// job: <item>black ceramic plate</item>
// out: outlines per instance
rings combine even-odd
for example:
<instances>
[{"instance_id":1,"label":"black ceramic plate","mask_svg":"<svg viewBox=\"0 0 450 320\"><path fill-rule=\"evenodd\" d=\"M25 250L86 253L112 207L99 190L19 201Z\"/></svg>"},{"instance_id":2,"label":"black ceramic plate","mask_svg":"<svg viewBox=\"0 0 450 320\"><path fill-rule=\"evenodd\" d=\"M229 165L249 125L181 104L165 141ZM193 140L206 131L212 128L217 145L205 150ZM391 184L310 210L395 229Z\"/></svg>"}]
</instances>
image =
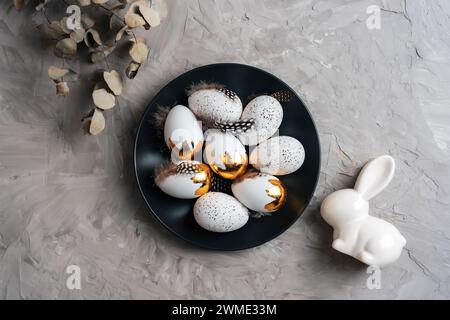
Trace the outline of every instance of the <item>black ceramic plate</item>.
<instances>
[{"instance_id":1,"label":"black ceramic plate","mask_svg":"<svg viewBox=\"0 0 450 320\"><path fill-rule=\"evenodd\" d=\"M311 116L304 104L291 88L278 78L269 73L257 68L240 64L223 63L204 66L192 70L181 75L169 83L156 95L147 108L142 118L136 137L134 157L136 177L141 192L150 210L164 226L179 237L194 245L210 249L221 250L237 250L255 247L273 239L289 228L300 216L312 197L317 184L320 166L320 147L318 134ZM165 194L156 187L153 179L154 169L167 159L168 155L162 152L164 143L161 139L156 137L152 121L152 116L158 105L167 106L178 104L188 105L185 91L187 87L200 81L217 82L236 92L245 105L248 97L260 94L269 94L281 91L293 97L289 102L282 102L284 115L279 134L291 136L297 138L304 146L306 155L305 162L299 170L292 174L280 177L287 189L287 201L283 208L271 216L258 219L252 219L241 229L227 233L215 233L204 230L195 222L192 210L196 200L183 200L174 198Z\"/></svg>"}]
</instances>

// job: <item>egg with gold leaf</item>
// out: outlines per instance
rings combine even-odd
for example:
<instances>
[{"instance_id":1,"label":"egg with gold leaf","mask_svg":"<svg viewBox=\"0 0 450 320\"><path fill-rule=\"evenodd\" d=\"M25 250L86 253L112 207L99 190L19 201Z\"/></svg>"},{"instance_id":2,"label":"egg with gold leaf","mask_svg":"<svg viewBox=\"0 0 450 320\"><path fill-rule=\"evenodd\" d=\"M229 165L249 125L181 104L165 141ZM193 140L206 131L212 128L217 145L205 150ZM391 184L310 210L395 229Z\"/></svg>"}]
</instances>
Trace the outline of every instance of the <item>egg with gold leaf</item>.
<instances>
[{"instance_id":1,"label":"egg with gold leaf","mask_svg":"<svg viewBox=\"0 0 450 320\"><path fill-rule=\"evenodd\" d=\"M234 196L244 205L249 209L254 211L263 213L274 212L280 209L284 204L286 200L286 190L281 181L277 177L270 175L254 171L255 172L249 172L234 181L231 188Z\"/></svg>"},{"instance_id":2,"label":"egg with gold leaf","mask_svg":"<svg viewBox=\"0 0 450 320\"><path fill-rule=\"evenodd\" d=\"M201 152L204 140L201 125L196 118L190 109L182 105L177 105L171 109L167 115L164 125L164 138L167 145L171 151L173 161L186 160L193 160L196 153Z\"/></svg>"},{"instance_id":3,"label":"egg with gold leaf","mask_svg":"<svg viewBox=\"0 0 450 320\"><path fill-rule=\"evenodd\" d=\"M200 197L210 190L211 184L212 172L208 165L195 161L182 161L175 164L170 162L165 164L155 172L155 183L163 192L173 197L184 199L191 199Z\"/></svg>"},{"instance_id":4,"label":"egg with gold leaf","mask_svg":"<svg viewBox=\"0 0 450 320\"><path fill-rule=\"evenodd\" d=\"M219 130L208 130L205 134L206 137L205 142L204 158L214 172L225 179L233 180L245 173L248 165L248 157L245 148L239 140L233 135L229 133L220 132Z\"/></svg>"}]
</instances>

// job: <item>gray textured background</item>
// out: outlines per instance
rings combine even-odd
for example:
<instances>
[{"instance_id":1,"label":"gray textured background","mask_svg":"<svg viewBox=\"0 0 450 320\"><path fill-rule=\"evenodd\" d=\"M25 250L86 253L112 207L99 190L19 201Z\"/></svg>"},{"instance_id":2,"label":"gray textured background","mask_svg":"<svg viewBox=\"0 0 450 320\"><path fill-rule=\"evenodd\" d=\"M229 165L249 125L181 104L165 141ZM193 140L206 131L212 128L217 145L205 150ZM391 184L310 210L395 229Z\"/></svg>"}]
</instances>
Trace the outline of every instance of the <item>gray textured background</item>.
<instances>
[{"instance_id":1,"label":"gray textured background","mask_svg":"<svg viewBox=\"0 0 450 320\"><path fill-rule=\"evenodd\" d=\"M29 13L9 10L10 1L2 0L0 6L0 298L86 299L91 298L287 298L450 298L450 195L450 2L446 0L359 0L290 0L286 1L232 0L171 1L169 18L163 25L146 33L153 51L150 60L134 81L128 81L119 107L108 113L106 132L96 137L82 135L80 119L90 107L95 68L81 60L70 62L70 66L84 75L79 85L72 85L72 95L65 99L54 96L53 86L46 76L48 65L61 62L51 54L51 48L41 42L32 26ZM153 220L136 190L132 164L132 144L137 123L147 103L163 85L187 69L215 62L240 62L254 65L270 71L290 84L306 102L315 118L321 136L323 159L320 182L314 200L302 218L280 237L258 248L234 253L218 253L196 249L177 240ZM366 268L352 259L330 249L331 230L320 217L317 209L324 196L335 189L353 185L354 176L366 159L387 153L397 159L397 171L391 184L372 204L372 214L393 222L407 238L408 244L398 262L382 270L382 290L368 290ZM382 6L382 30L368 30L365 24L367 7L372 4ZM81 266L82 290L67 290L65 268L72 264ZM119 53L110 59L110 65L124 70L127 58Z\"/></svg>"}]
</instances>

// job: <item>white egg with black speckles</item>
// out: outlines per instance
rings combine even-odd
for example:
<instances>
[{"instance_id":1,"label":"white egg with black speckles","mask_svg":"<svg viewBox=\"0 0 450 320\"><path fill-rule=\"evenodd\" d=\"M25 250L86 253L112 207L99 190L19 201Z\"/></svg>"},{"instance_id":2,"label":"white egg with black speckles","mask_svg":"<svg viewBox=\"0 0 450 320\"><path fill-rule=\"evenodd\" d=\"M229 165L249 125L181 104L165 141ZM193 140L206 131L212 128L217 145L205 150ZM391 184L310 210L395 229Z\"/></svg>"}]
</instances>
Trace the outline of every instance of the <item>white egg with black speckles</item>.
<instances>
[{"instance_id":1,"label":"white egg with black speckles","mask_svg":"<svg viewBox=\"0 0 450 320\"><path fill-rule=\"evenodd\" d=\"M193 113L207 125L211 125L218 121L235 121L240 119L243 107L240 99L233 91L222 88L206 88L197 90L191 93L188 98L188 104Z\"/></svg>"},{"instance_id":2,"label":"white egg with black speckles","mask_svg":"<svg viewBox=\"0 0 450 320\"><path fill-rule=\"evenodd\" d=\"M239 138L244 145L256 145L266 140L275 134L280 126L283 118L283 109L278 100L270 96L262 95L250 101L244 109L241 118L244 119L254 119L255 123L253 129L238 135Z\"/></svg>"},{"instance_id":3,"label":"white egg with black speckles","mask_svg":"<svg viewBox=\"0 0 450 320\"><path fill-rule=\"evenodd\" d=\"M230 232L238 229L244 226L248 222L249 216L248 209L244 206L234 197L224 193L218 192L209 192L198 199L195 204L193 211L196 222L203 228L210 231L223 233L224 232Z\"/></svg>"},{"instance_id":4,"label":"white egg with black speckles","mask_svg":"<svg viewBox=\"0 0 450 320\"><path fill-rule=\"evenodd\" d=\"M265 141L258 145L250 154L250 163L261 172L273 175L285 175L290 174L298 170L303 164L305 157L305 152L302 144L295 138L288 136L276 136Z\"/></svg>"}]
</instances>

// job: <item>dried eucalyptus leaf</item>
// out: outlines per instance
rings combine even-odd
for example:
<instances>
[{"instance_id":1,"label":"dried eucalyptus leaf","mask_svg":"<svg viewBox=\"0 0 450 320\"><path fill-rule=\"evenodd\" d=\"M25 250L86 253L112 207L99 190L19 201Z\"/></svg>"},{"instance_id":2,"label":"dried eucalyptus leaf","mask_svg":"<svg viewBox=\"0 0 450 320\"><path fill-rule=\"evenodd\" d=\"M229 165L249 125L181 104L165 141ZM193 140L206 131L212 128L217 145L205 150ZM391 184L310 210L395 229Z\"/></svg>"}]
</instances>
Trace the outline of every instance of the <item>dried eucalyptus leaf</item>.
<instances>
[{"instance_id":1,"label":"dried eucalyptus leaf","mask_svg":"<svg viewBox=\"0 0 450 320\"><path fill-rule=\"evenodd\" d=\"M86 30L85 32L85 30L82 26L81 28L75 30L70 33L70 38L72 38L76 43L80 43L83 42Z\"/></svg>"},{"instance_id":2,"label":"dried eucalyptus leaf","mask_svg":"<svg viewBox=\"0 0 450 320\"><path fill-rule=\"evenodd\" d=\"M139 10L141 14L144 18L146 22L147 22L149 26L154 27L158 26L160 23L160 18L159 13L155 10L151 8L146 5L141 4L140 6L139 4Z\"/></svg>"},{"instance_id":3,"label":"dried eucalyptus leaf","mask_svg":"<svg viewBox=\"0 0 450 320\"><path fill-rule=\"evenodd\" d=\"M98 32L95 30L91 28L86 31L84 37L84 41L87 47L90 48L95 48L99 46L103 45L102 41Z\"/></svg>"},{"instance_id":4,"label":"dried eucalyptus leaf","mask_svg":"<svg viewBox=\"0 0 450 320\"><path fill-rule=\"evenodd\" d=\"M112 5L109 9L113 11L117 10L121 10L125 8L126 6L126 4L122 3L118 3L120 4L117 4L113 6Z\"/></svg>"},{"instance_id":5,"label":"dried eucalyptus leaf","mask_svg":"<svg viewBox=\"0 0 450 320\"><path fill-rule=\"evenodd\" d=\"M96 108L94 111L90 124L89 129L89 133L92 135L96 135L103 131L105 128L105 119L102 111Z\"/></svg>"},{"instance_id":6,"label":"dried eucalyptus leaf","mask_svg":"<svg viewBox=\"0 0 450 320\"><path fill-rule=\"evenodd\" d=\"M50 78L56 82L64 81L67 82L77 81L78 79L78 74L74 71L70 69L61 68L54 66L50 66L48 70L48 74L49 78Z\"/></svg>"},{"instance_id":7,"label":"dried eucalyptus leaf","mask_svg":"<svg viewBox=\"0 0 450 320\"><path fill-rule=\"evenodd\" d=\"M122 79L120 75L116 70L113 70L109 72L105 71L103 74L103 77L110 90L117 96L121 94L123 88Z\"/></svg>"},{"instance_id":8,"label":"dried eucalyptus leaf","mask_svg":"<svg viewBox=\"0 0 450 320\"><path fill-rule=\"evenodd\" d=\"M76 55L77 51L77 45L75 41L70 38L66 38L59 41L58 41L54 49L54 53L57 57L71 59Z\"/></svg>"},{"instance_id":9,"label":"dried eucalyptus leaf","mask_svg":"<svg viewBox=\"0 0 450 320\"><path fill-rule=\"evenodd\" d=\"M78 0L79 5L82 6L89 6L91 4L91 0Z\"/></svg>"},{"instance_id":10,"label":"dried eucalyptus leaf","mask_svg":"<svg viewBox=\"0 0 450 320\"><path fill-rule=\"evenodd\" d=\"M134 13L127 13L125 17L125 22L127 26L131 28L135 28L140 27L145 25L146 23L144 19L141 15Z\"/></svg>"},{"instance_id":11,"label":"dried eucalyptus leaf","mask_svg":"<svg viewBox=\"0 0 450 320\"><path fill-rule=\"evenodd\" d=\"M140 64L133 61L131 61L126 70L126 76L130 79L134 79L137 74L139 69L141 65Z\"/></svg>"},{"instance_id":12,"label":"dried eucalyptus leaf","mask_svg":"<svg viewBox=\"0 0 450 320\"><path fill-rule=\"evenodd\" d=\"M71 69L67 69L70 71L65 75L64 74L63 80L67 82L72 82L77 81L79 80L79 76L78 73Z\"/></svg>"},{"instance_id":13,"label":"dried eucalyptus leaf","mask_svg":"<svg viewBox=\"0 0 450 320\"><path fill-rule=\"evenodd\" d=\"M91 61L94 63L96 63L102 60L103 60L113 52L116 47L115 45L110 45L112 46L102 46L100 51L98 48L93 51L92 52L91 57Z\"/></svg>"},{"instance_id":14,"label":"dried eucalyptus leaf","mask_svg":"<svg viewBox=\"0 0 450 320\"><path fill-rule=\"evenodd\" d=\"M128 29L128 27L126 24L123 28L118 31L116 35L115 40L117 42L121 40L124 34Z\"/></svg>"},{"instance_id":15,"label":"dried eucalyptus leaf","mask_svg":"<svg viewBox=\"0 0 450 320\"><path fill-rule=\"evenodd\" d=\"M56 95L59 96L68 96L70 92L70 90L68 86L67 82L57 82L56 85Z\"/></svg>"},{"instance_id":16,"label":"dried eucalyptus leaf","mask_svg":"<svg viewBox=\"0 0 450 320\"><path fill-rule=\"evenodd\" d=\"M131 1L126 1L131 4L130 5L125 16L125 23L131 28L139 27L140 26L144 26L146 23L144 19L140 14L139 9L139 5L144 4L142 5L146 5L148 4L145 0L133 1L129 0ZM137 26L130 26L130 24L135 25ZM133 21L136 20L138 21Z\"/></svg>"},{"instance_id":17,"label":"dried eucalyptus leaf","mask_svg":"<svg viewBox=\"0 0 450 320\"><path fill-rule=\"evenodd\" d=\"M86 30L90 29L95 25L95 21L86 13L82 13L80 19L81 17L81 22L83 26Z\"/></svg>"},{"instance_id":18,"label":"dried eucalyptus leaf","mask_svg":"<svg viewBox=\"0 0 450 320\"><path fill-rule=\"evenodd\" d=\"M68 18L69 17L64 17L60 22L61 28L64 32L66 34L70 34L73 30L70 29L67 24Z\"/></svg>"},{"instance_id":19,"label":"dried eucalyptus leaf","mask_svg":"<svg viewBox=\"0 0 450 320\"><path fill-rule=\"evenodd\" d=\"M48 69L48 76L53 80L58 81L62 79L65 75L69 73L69 70L64 68L60 68L55 66L50 66Z\"/></svg>"},{"instance_id":20,"label":"dried eucalyptus leaf","mask_svg":"<svg viewBox=\"0 0 450 320\"><path fill-rule=\"evenodd\" d=\"M127 3L131 5L129 7L127 13L127 14L132 13L139 14L139 5L143 4L144 5L148 5L148 2L144 0L137 0L139 1L133 0L127 1Z\"/></svg>"},{"instance_id":21,"label":"dried eucalyptus leaf","mask_svg":"<svg viewBox=\"0 0 450 320\"><path fill-rule=\"evenodd\" d=\"M135 42L129 52L130 55L134 62L141 64L145 62L146 61L148 56L149 50L148 46L145 43L141 42Z\"/></svg>"},{"instance_id":22,"label":"dried eucalyptus leaf","mask_svg":"<svg viewBox=\"0 0 450 320\"><path fill-rule=\"evenodd\" d=\"M95 89L92 94L92 97L95 105L99 108L105 110L113 108L115 105L115 96L107 91L106 89L102 88L98 89Z\"/></svg>"},{"instance_id":23,"label":"dried eucalyptus leaf","mask_svg":"<svg viewBox=\"0 0 450 320\"><path fill-rule=\"evenodd\" d=\"M121 19L118 15L114 14L110 17L109 22L109 29L114 32L115 32L121 29L124 25L123 19Z\"/></svg>"},{"instance_id":24,"label":"dried eucalyptus leaf","mask_svg":"<svg viewBox=\"0 0 450 320\"><path fill-rule=\"evenodd\" d=\"M40 25L37 27L44 35L46 37L49 39L59 39L64 36L65 36L65 32L63 31L59 22L60 21L53 21L49 23L44 23Z\"/></svg>"}]
</instances>

